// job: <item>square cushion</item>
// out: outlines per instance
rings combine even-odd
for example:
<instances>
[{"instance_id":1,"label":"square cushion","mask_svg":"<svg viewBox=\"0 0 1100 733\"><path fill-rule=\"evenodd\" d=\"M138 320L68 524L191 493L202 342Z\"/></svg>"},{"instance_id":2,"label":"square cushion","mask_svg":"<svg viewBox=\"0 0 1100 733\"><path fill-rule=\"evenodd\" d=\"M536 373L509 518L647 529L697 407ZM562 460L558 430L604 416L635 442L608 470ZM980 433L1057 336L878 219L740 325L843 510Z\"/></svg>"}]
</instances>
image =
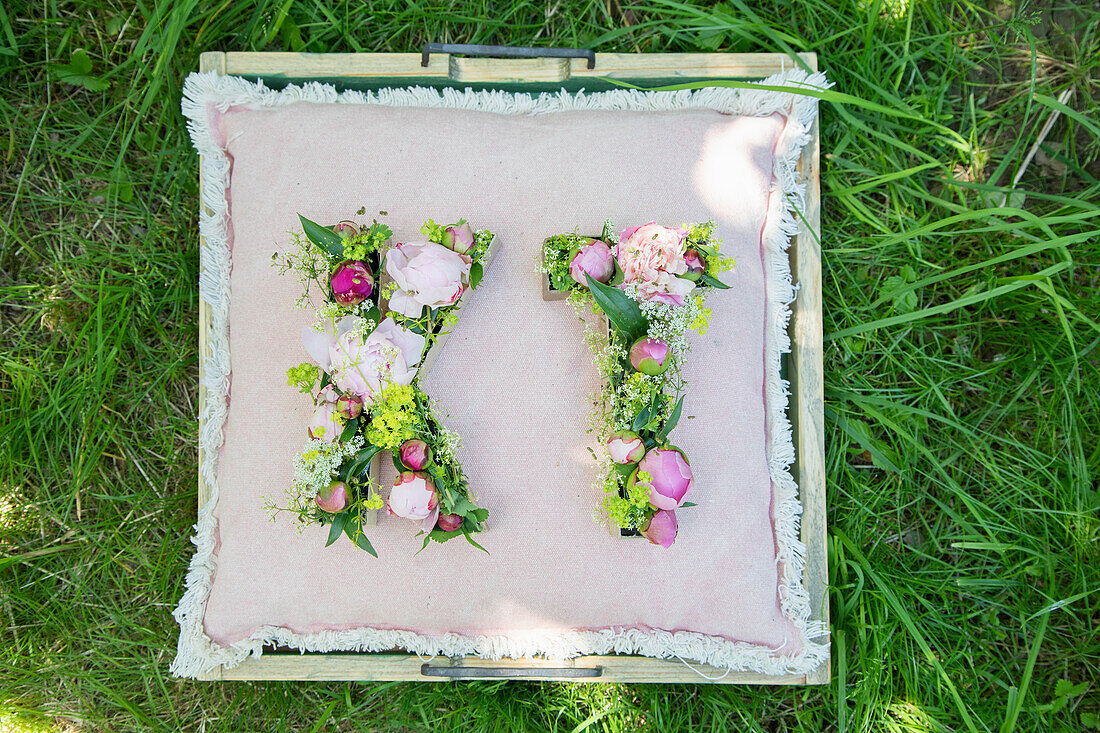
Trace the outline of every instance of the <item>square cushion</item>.
<instances>
[{"instance_id":1,"label":"square cushion","mask_svg":"<svg viewBox=\"0 0 1100 733\"><path fill-rule=\"evenodd\" d=\"M723 90L712 96L622 92L526 101L488 93L384 92L369 96L314 85L275 92L230 77L193 76L188 89L193 136L207 160L203 195L224 197L224 206L203 230L213 247L224 246L231 268L204 267L204 293L227 327L215 349L224 378L209 397L224 402L224 420L204 432L217 497L199 525L199 550L179 616L184 627L178 673L234 662L270 643L317 650L405 648L423 653L563 656L614 651L673 656L764 672L807 670L820 660L802 587L796 496L787 471L790 437L778 367L791 283L782 263L796 195L792 170L813 112L795 95ZM378 559L342 541L325 548L326 527L296 529L289 514L270 519L264 499L283 504L294 455L304 446L311 404L286 381L286 368L308 359L298 336L314 312L293 307L301 286L272 267L272 254L286 250L299 213L320 222L377 217L392 228L395 242L421 239L420 224L464 219L497 235L500 248L435 365L420 381L463 442L458 454L480 504L490 510L489 531L477 537L487 554L460 540L424 549L413 524L382 514L370 533ZM543 238L561 232L598 233L607 217L619 228L652 220L668 225L712 220L738 267L724 277L731 289L710 292L711 324L705 336L692 334L683 417L671 437L688 454L697 481L689 499L699 506L679 511L679 538L667 551L638 538L617 539L595 521L600 499L588 420L599 379L577 315L566 302L543 301L539 259ZM394 478L385 461L383 496Z\"/></svg>"}]
</instances>

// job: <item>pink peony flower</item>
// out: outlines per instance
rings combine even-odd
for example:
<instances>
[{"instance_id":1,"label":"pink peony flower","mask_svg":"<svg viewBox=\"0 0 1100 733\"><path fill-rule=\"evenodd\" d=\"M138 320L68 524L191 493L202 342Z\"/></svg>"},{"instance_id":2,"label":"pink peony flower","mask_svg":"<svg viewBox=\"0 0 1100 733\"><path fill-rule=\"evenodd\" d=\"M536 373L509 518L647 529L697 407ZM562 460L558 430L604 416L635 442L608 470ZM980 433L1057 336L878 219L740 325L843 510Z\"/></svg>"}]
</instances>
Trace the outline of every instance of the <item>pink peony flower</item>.
<instances>
[{"instance_id":1,"label":"pink peony flower","mask_svg":"<svg viewBox=\"0 0 1100 733\"><path fill-rule=\"evenodd\" d=\"M651 478L647 484L650 504L658 509L672 510L682 505L694 484L693 472L680 449L671 448L654 448L648 451L638 466L638 473L644 472L649 474Z\"/></svg>"},{"instance_id":2,"label":"pink peony flower","mask_svg":"<svg viewBox=\"0 0 1100 733\"><path fill-rule=\"evenodd\" d=\"M310 438L329 443L336 442L342 432L343 426L336 418L337 414L337 405L338 395L330 385L322 390L318 398L318 402L312 415L307 430Z\"/></svg>"},{"instance_id":3,"label":"pink peony flower","mask_svg":"<svg viewBox=\"0 0 1100 733\"><path fill-rule=\"evenodd\" d=\"M434 528L439 515L439 496L432 480L425 472L406 472L399 474L391 491L388 503L388 509L391 514L419 522L422 529L429 532Z\"/></svg>"},{"instance_id":4,"label":"pink peony flower","mask_svg":"<svg viewBox=\"0 0 1100 733\"><path fill-rule=\"evenodd\" d=\"M612 461L618 464L628 465L639 462L645 454L645 443L637 433L627 430L622 430L612 434L606 444Z\"/></svg>"},{"instance_id":5,"label":"pink peony flower","mask_svg":"<svg viewBox=\"0 0 1100 733\"><path fill-rule=\"evenodd\" d=\"M628 354L631 365L636 371L649 375L658 375L666 371L672 361L671 356L672 352L667 342L660 339L641 337L631 345Z\"/></svg>"},{"instance_id":6,"label":"pink peony flower","mask_svg":"<svg viewBox=\"0 0 1100 733\"><path fill-rule=\"evenodd\" d=\"M425 441L418 439L410 439L401 444L399 451L401 463L410 470L415 471L420 471L427 467L430 462L432 457L432 453L431 449Z\"/></svg>"},{"instance_id":7,"label":"pink peony flower","mask_svg":"<svg viewBox=\"0 0 1100 733\"><path fill-rule=\"evenodd\" d=\"M667 549L673 544L677 534L677 520L674 512L669 510L659 510L654 514L649 523L642 533L650 542Z\"/></svg>"},{"instance_id":8,"label":"pink peony flower","mask_svg":"<svg viewBox=\"0 0 1100 733\"><path fill-rule=\"evenodd\" d=\"M336 513L342 511L348 504L348 486L343 482L337 481L333 481L328 487L318 492L315 499L318 507L327 512L332 513Z\"/></svg>"},{"instance_id":9,"label":"pink peony flower","mask_svg":"<svg viewBox=\"0 0 1100 733\"><path fill-rule=\"evenodd\" d=\"M332 227L333 231L343 238L348 239L356 237L360 234L360 227L354 222L349 220L345 220Z\"/></svg>"},{"instance_id":10,"label":"pink peony flower","mask_svg":"<svg viewBox=\"0 0 1100 733\"><path fill-rule=\"evenodd\" d=\"M308 327L303 327L302 339L307 351L324 370L328 372L340 390L358 395L365 404L372 404L386 384L411 384L425 346L425 337L395 324L392 318L385 318L365 339L355 327L362 321L358 317L348 316L336 323L335 333L319 333Z\"/></svg>"},{"instance_id":11,"label":"pink peony flower","mask_svg":"<svg viewBox=\"0 0 1100 733\"><path fill-rule=\"evenodd\" d=\"M469 280L471 260L441 245L429 242L413 242L398 245L387 252L385 265L386 271L398 287L389 300L390 308L405 315L415 317L420 316L424 306L435 308L456 303L462 295L465 285Z\"/></svg>"},{"instance_id":12,"label":"pink peony flower","mask_svg":"<svg viewBox=\"0 0 1100 733\"><path fill-rule=\"evenodd\" d=\"M580 284L587 286L586 273L594 279L602 283L607 283L613 277L615 270L615 260L610 248L606 243L600 240L593 240L575 249L571 257L570 266L570 273L573 279Z\"/></svg>"},{"instance_id":13,"label":"pink peony flower","mask_svg":"<svg viewBox=\"0 0 1100 733\"><path fill-rule=\"evenodd\" d=\"M339 397L336 402L336 414L346 420L350 420L359 416L362 412L363 403L362 398L355 394L344 394Z\"/></svg>"},{"instance_id":14,"label":"pink peony flower","mask_svg":"<svg viewBox=\"0 0 1100 733\"><path fill-rule=\"evenodd\" d=\"M438 517L437 527L441 530L449 532L457 530L461 528L464 522L464 518L460 515L456 514L445 514Z\"/></svg>"},{"instance_id":15,"label":"pink peony flower","mask_svg":"<svg viewBox=\"0 0 1100 733\"><path fill-rule=\"evenodd\" d=\"M685 279L693 281L698 281L706 269L706 262L704 257L698 250L692 249L688 249L685 253L684 260L688 270L681 276Z\"/></svg>"},{"instance_id":16,"label":"pink peony flower","mask_svg":"<svg viewBox=\"0 0 1100 733\"><path fill-rule=\"evenodd\" d=\"M624 283L637 283L639 295L645 300L664 302L673 305L684 305L684 296L691 292L694 283L679 276L687 272L688 267L683 258L687 230L670 228L651 223L628 228L621 232L616 250L617 259L624 276Z\"/></svg>"},{"instance_id":17,"label":"pink peony flower","mask_svg":"<svg viewBox=\"0 0 1100 733\"><path fill-rule=\"evenodd\" d=\"M365 263L358 261L346 261L338 266L332 275L330 281L335 300L345 306L356 305L366 300L372 294L374 281L371 272Z\"/></svg>"},{"instance_id":18,"label":"pink peony flower","mask_svg":"<svg viewBox=\"0 0 1100 733\"><path fill-rule=\"evenodd\" d=\"M475 235L472 229L468 223L462 222L461 224L451 225L444 230L443 245L460 255L468 255L473 248L475 241Z\"/></svg>"}]
</instances>

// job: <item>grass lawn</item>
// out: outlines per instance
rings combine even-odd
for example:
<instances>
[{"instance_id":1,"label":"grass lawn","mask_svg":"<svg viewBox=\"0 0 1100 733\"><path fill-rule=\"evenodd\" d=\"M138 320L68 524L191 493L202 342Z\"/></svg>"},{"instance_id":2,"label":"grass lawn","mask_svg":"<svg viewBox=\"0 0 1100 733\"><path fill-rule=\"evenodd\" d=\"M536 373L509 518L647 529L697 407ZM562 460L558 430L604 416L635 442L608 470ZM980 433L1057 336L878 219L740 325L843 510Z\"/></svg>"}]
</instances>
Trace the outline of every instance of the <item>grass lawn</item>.
<instances>
[{"instance_id":1,"label":"grass lawn","mask_svg":"<svg viewBox=\"0 0 1100 733\"><path fill-rule=\"evenodd\" d=\"M1092 3L914 0L737 0L704 8L663 0L545 0L538 2L161 2L8 0L0 12L0 731L329 730L1081 731L1100 727L1100 192L1100 10ZM822 104L822 187L833 680L828 687L783 689L499 682L447 684L192 683L167 676L178 630L169 614L181 594L196 501L197 278L196 163L179 110L181 81L205 50L410 51L427 41L586 46L602 51L816 51L838 90L872 104ZM1016 175L1054 111L1062 111L1014 188Z\"/></svg>"}]
</instances>

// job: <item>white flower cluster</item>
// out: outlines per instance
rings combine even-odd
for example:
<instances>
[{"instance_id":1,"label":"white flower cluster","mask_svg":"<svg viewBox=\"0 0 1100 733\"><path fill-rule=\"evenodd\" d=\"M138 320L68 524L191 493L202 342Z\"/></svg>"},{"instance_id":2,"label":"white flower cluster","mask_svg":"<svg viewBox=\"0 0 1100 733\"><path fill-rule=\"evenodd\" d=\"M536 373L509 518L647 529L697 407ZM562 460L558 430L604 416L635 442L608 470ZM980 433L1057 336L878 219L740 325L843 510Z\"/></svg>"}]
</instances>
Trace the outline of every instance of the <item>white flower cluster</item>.
<instances>
[{"instance_id":1,"label":"white flower cluster","mask_svg":"<svg viewBox=\"0 0 1100 733\"><path fill-rule=\"evenodd\" d=\"M431 399L429 408L439 427L437 436L438 440L432 447L435 455L435 460L438 465L453 464L458 465L456 452L462 445L461 436L456 432L447 429L441 424L451 416L442 408L437 400Z\"/></svg>"},{"instance_id":2,"label":"white flower cluster","mask_svg":"<svg viewBox=\"0 0 1100 733\"><path fill-rule=\"evenodd\" d=\"M699 316L705 301L701 290L697 288L685 298L682 307L654 301L644 301L639 304L643 315L648 319L650 324L647 335L651 338L660 339L666 342L671 348L673 357L673 369L678 372L685 362L692 344L685 334L693 325Z\"/></svg>"},{"instance_id":3,"label":"white flower cluster","mask_svg":"<svg viewBox=\"0 0 1100 733\"><path fill-rule=\"evenodd\" d=\"M302 521L309 521L307 514L314 508L316 494L331 483L344 459L357 453L365 443L364 438L358 433L346 442L327 443L313 440L295 457L293 464L294 471L292 484L287 491L288 509L298 513Z\"/></svg>"}]
</instances>

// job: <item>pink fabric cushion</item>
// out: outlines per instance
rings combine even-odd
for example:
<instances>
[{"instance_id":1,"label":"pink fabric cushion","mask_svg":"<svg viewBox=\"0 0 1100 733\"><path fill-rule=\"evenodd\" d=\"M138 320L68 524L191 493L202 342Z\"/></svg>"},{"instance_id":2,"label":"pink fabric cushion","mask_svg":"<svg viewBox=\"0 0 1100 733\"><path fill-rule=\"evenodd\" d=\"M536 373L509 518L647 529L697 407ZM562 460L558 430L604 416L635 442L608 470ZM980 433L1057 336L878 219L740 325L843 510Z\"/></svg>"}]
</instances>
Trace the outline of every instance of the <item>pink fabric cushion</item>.
<instances>
[{"instance_id":1,"label":"pink fabric cushion","mask_svg":"<svg viewBox=\"0 0 1100 733\"><path fill-rule=\"evenodd\" d=\"M764 375L765 292L761 246L776 144L784 128L784 117L739 117L698 110L670 112L569 112L527 117L458 110L302 103L273 110L229 109L213 118L231 157L232 301L230 315L232 386L219 477L217 569L204 620L206 634L223 645L245 638L264 625L301 633L368 627L474 635L634 627L694 631L796 652L799 634L779 609L772 487L765 458ZM272 254L285 248L299 212L322 223L348 218L361 207L391 225L397 242L417 238L421 222L466 219L500 237L500 250L425 383L464 440L460 455L480 503L491 511L489 532L478 537L488 556L460 540L423 550L411 523L383 516L370 535L381 557L374 558L342 541L325 549L326 530L315 526L298 533L288 518L268 519L263 497L280 502L291 477L291 460L305 441L309 402L286 384L285 369L307 359L297 335L313 314L292 308L300 286L271 267ZM668 551L640 539L616 539L592 520L599 500L586 420L599 377L582 340L582 325L566 302L543 302L537 266L542 239L560 231L598 232L607 216L619 227L655 220L670 225L713 218L739 267L727 278L733 289L713 293L710 333L695 337L686 375L690 386L674 441L690 456L696 479L691 508L679 511L679 538Z\"/></svg>"}]
</instances>

